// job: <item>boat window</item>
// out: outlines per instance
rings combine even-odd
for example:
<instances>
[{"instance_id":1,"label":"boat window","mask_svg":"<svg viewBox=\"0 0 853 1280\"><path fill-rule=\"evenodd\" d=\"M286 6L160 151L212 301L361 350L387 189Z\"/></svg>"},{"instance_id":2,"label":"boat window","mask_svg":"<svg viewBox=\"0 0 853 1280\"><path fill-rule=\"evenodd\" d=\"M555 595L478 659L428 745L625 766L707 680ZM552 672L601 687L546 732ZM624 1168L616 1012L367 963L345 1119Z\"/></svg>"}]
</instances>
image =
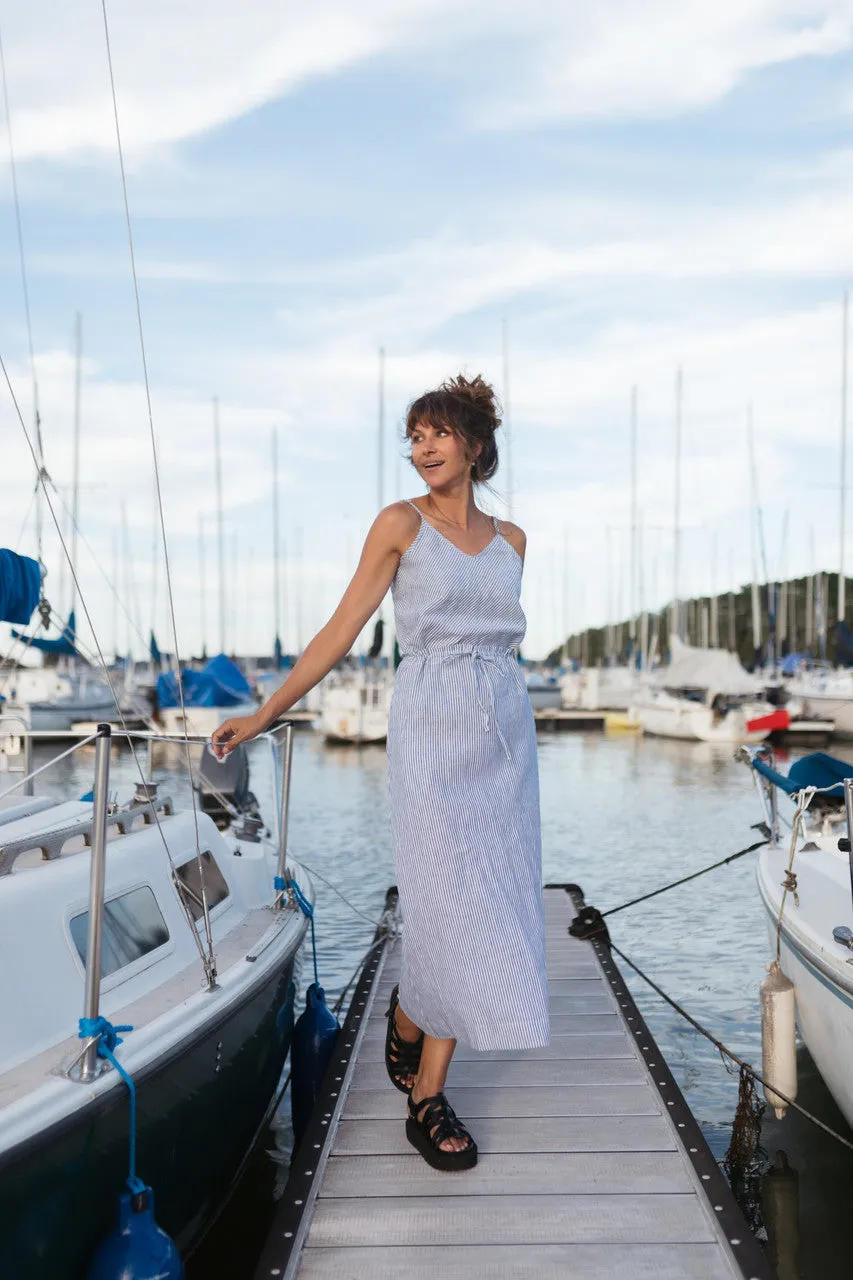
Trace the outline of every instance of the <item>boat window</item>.
<instances>
[{"instance_id":1,"label":"boat window","mask_svg":"<svg viewBox=\"0 0 853 1280\"><path fill-rule=\"evenodd\" d=\"M198 859L194 857L176 869L176 886L180 895L188 908L193 920L197 921L203 917L202 883ZM208 851L203 851L201 855L204 889L210 911L230 895L228 885L212 854Z\"/></svg>"},{"instance_id":2,"label":"boat window","mask_svg":"<svg viewBox=\"0 0 853 1280\"><path fill-rule=\"evenodd\" d=\"M105 902L102 935L101 978L106 977L168 942L169 933L152 888L143 886ZM71 918L69 926L73 942L82 961L86 965L87 953L89 912L85 911Z\"/></svg>"}]
</instances>

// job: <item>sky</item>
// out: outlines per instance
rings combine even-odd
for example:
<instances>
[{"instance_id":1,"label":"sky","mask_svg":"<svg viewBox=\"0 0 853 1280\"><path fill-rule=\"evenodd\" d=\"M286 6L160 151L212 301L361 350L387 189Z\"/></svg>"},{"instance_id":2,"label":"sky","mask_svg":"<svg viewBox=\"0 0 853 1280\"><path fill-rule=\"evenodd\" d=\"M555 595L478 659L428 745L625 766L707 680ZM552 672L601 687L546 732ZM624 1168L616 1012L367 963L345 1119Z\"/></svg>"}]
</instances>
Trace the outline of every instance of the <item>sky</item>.
<instances>
[{"instance_id":1,"label":"sky","mask_svg":"<svg viewBox=\"0 0 853 1280\"><path fill-rule=\"evenodd\" d=\"M754 521L746 422L751 410L767 572L769 576L840 567L843 297L853 278L853 0L526 0L359 0L133 3L106 3L180 653L221 646L241 652L269 653L275 632L272 439L277 432L282 639L289 650L304 644L335 608L378 507L378 349L386 350L382 503L425 491L404 457L401 428L409 401L459 370L491 379L505 406L501 469L480 504L527 530L525 653L541 657L567 633L661 605L673 596L676 375L683 377L680 596L723 590L751 580ZM100 0L0 0L9 117L0 122L0 351L15 397L0 379L0 543L35 553L34 466L14 402L32 433L35 383L54 504L67 531L74 461L75 316L81 317L78 581L102 647L142 652L152 624L162 649L172 648L145 387ZM46 513L47 596L60 613L70 606L70 581ZM219 571L213 398L218 401L223 485L224 612ZM631 543L631 389L637 388L637 534ZM28 333L9 153L10 119L30 317ZM853 574L853 539L845 538L846 568Z\"/></svg>"}]
</instances>

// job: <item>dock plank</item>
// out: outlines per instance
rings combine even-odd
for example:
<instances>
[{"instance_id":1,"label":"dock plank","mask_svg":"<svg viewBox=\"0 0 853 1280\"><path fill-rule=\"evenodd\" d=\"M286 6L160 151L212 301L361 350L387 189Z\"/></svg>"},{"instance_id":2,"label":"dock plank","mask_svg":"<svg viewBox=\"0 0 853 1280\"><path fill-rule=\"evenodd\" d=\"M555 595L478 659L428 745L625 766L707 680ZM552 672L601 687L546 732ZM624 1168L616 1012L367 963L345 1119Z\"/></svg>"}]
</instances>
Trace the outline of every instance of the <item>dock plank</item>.
<instances>
[{"instance_id":1,"label":"dock plank","mask_svg":"<svg viewBox=\"0 0 853 1280\"><path fill-rule=\"evenodd\" d=\"M715 1239L705 1208L694 1194L606 1195L571 1195L557 1193L545 1195L499 1195L470 1197L463 1195L388 1197L345 1199L319 1198L307 1247L334 1247L358 1245L465 1245L610 1243L701 1243Z\"/></svg>"},{"instance_id":2,"label":"dock plank","mask_svg":"<svg viewBox=\"0 0 853 1280\"><path fill-rule=\"evenodd\" d=\"M536 1087L558 1085L608 1085L642 1083L647 1075L643 1065L625 1051L622 1055L597 1059L580 1057L556 1059L514 1058L452 1061L448 1075L448 1087L455 1090L459 1087L498 1089L515 1086ZM355 1090L376 1088L377 1061L360 1060L356 1066L351 1086Z\"/></svg>"},{"instance_id":3,"label":"dock plank","mask_svg":"<svg viewBox=\"0 0 853 1280\"><path fill-rule=\"evenodd\" d=\"M547 1245L475 1246L467 1245L414 1247L312 1248L306 1251L300 1273L304 1280L397 1280L404 1276L408 1280L500 1280L614 1280L614 1276L632 1280L732 1280L732 1274L716 1244L632 1245Z\"/></svg>"},{"instance_id":4,"label":"dock plank","mask_svg":"<svg viewBox=\"0 0 853 1280\"><path fill-rule=\"evenodd\" d=\"M659 1115L620 1115L587 1117L514 1117L510 1125L503 1117L483 1117L477 1121L477 1141L481 1153L524 1152L602 1152L662 1151L675 1149L676 1143L669 1124ZM412 1149L405 1135L404 1127L398 1117L392 1120L343 1119L339 1125L334 1146L334 1155L389 1154L412 1154Z\"/></svg>"},{"instance_id":5,"label":"dock plank","mask_svg":"<svg viewBox=\"0 0 853 1280\"><path fill-rule=\"evenodd\" d=\"M546 1161L537 1153L481 1153L477 1166L465 1178L465 1197L501 1194L550 1195L559 1187L560 1193L588 1195L599 1193L616 1194L687 1193L692 1185L678 1152L618 1152L606 1153L551 1153ZM430 1168L412 1148L409 1155L335 1156L330 1160L322 1190L323 1197L428 1196L447 1195L447 1176Z\"/></svg>"},{"instance_id":6,"label":"dock plank","mask_svg":"<svg viewBox=\"0 0 853 1280\"><path fill-rule=\"evenodd\" d=\"M617 1024L611 1034L595 1034L585 1036L581 1033L553 1036L549 1045L526 1051L524 1062L533 1062L553 1060L618 1058L634 1056L630 1044ZM453 1065L464 1062L484 1063L503 1060L518 1061L517 1051L509 1050L498 1050L478 1053L467 1046L459 1046L454 1054ZM385 1022L383 1018L381 1035L368 1030L359 1058L360 1063L384 1063Z\"/></svg>"},{"instance_id":7,"label":"dock plank","mask_svg":"<svg viewBox=\"0 0 853 1280\"><path fill-rule=\"evenodd\" d=\"M644 1115L660 1114L660 1103L648 1085L642 1083L635 1085L578 1085L542 1086L532 1090L521 1088L484 1089L475 1087L454 1089L453 1100L454 1110L468 1122L487 1117L520 1117ZM352 1090L347 1099L345 1117L352 1119L403 1119L406 1113L406 1099L388 1083L388 1088Z\"/></svg>"}]
</instances>

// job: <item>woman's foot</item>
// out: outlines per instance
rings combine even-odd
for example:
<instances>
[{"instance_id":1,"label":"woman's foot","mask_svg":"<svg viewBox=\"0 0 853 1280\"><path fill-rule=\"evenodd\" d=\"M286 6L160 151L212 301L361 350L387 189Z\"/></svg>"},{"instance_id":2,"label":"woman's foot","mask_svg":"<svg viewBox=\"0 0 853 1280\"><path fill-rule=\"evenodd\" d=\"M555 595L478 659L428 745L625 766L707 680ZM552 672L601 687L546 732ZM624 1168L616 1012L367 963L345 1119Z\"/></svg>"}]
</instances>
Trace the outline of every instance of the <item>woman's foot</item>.
<instances>
[{"instance_id":1,"label":"woman's foot","mask_svg":"<svg viewBox=\"0 0 853 1280\"><path fill-rule=\"evenodd\" d=\"M414 1085L420 1063L424 1040L424 1034L403 1012L399 1005L399 987L395 986L392 991L387 1017L388 1023L385 1046L385 1064L390 1079L397 1089L408 1094Z\"/></svg>"},{"instance_id":2,"label":"woman's foot","mask_svg":"<svg viewBox=\"0 0 853 1280\"><path fill-rule=\"evenodd\" d=\"M406 1123L407 1138L431 1166L441 1171L459 1171L468 1169L476 1165L478 1157L477 1146L470 1134L456 1115L443 1092L429 1095L419 1090L417 1081L409 1097L409 1116Z\"/></svg>"}]
</instances>

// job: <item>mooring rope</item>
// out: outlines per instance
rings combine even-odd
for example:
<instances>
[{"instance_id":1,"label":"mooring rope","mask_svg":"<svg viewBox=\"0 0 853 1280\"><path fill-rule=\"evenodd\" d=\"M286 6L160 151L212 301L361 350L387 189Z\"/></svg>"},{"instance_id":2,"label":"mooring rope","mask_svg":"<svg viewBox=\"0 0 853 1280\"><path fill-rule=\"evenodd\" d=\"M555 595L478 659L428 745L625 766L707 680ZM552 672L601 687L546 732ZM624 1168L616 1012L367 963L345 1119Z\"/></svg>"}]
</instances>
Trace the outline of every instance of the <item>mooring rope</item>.
<instances>
[{"instance_id":1,"label":"mooring rope","mask_svg":"<svg viewBox=\"0 0 853 1280\"><path fill-rule=\"evenodd\" d=\"M629 907L641 903L697 878L713 870L726 865L762 847L767 844L769 837L764 838L729 856L686 876L648 893L633 899L618 906L600 913L602 918L612 915Z\"/></svg>"},{"instance_id":2,"label":"mooring rope","mask_svg":"<svg viewBox=\"0 0 853 1280\"><path fill-rule=\"evenodd\" d=\"M795 1110L853 1152L853 1143L826 1124L816 1116L794 1100L788 1097L775 1085L771 1083L749 1063L728 1047L669 995L616 945L610 939L609 948L614 952L675 1011L711 1042L721 1055L730 1059L755 1080L783 1100L787 1106Z\"/></svg>"}]
</instances>

